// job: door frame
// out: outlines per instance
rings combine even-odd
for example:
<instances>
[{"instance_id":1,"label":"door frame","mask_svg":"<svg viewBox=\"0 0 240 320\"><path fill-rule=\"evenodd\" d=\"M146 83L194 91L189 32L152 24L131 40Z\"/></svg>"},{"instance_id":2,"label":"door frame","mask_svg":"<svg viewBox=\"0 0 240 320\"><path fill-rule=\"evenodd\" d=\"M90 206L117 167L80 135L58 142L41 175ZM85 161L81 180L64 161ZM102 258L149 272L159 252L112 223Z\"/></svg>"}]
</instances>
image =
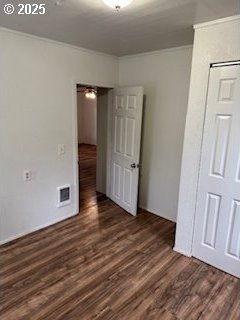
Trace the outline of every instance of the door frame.
<instances>
[{"instance_id":1,"label":"door frame","mask_svg":"<svg viewBox=\"0 0 240 320\"><path fill-rule=\"evenodd\" d=\"M84 81L83 79L76 79L72 81L72 85L73 91L72 90L73 112L73 133L72 131L73 137L73 161L74 189L73 189L75 204L75 214L80 214L79 207L79 182L78 149L78 119L77 96L76 89L78 84L83 84L81 85L100 87L109 89L108 94L107 121L107 170L106 175L107 173L106 180L106 196L109 197L110 195L110 183L111 169L110 165L111 161L111 142L112 144L111 137L111 113L113 101L113 91L115 87L115 84L110 84L95 82Z\"/></svg>"}]
</instances>

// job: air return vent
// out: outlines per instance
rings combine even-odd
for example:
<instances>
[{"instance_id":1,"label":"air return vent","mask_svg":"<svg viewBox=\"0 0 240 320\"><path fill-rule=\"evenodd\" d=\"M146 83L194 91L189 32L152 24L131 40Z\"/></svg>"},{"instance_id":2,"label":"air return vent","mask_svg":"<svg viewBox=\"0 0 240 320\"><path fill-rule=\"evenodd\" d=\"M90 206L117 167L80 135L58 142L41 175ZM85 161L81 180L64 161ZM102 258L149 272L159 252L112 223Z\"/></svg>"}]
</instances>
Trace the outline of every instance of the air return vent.
<instances>
[{"instance_id":1,"label":"air return vent","mask_svg":"<svg viewBox=\"0 0 240 320\"><path fill-rule=\"evenodd\" d=\"M58 199L57 206L60 207L68 205L71 203L71 189L70 185L65 185L57 188Z\"/></svg>"}]
</instances>

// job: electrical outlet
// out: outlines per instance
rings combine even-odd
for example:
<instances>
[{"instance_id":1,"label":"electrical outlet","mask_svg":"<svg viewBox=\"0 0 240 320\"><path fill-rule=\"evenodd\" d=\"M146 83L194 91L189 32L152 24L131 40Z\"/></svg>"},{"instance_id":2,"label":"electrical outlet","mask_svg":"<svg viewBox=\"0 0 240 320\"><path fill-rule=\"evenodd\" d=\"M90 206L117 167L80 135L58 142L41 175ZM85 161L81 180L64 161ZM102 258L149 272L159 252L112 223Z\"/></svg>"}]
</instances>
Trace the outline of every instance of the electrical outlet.
<instances>
[{"instance_id":1,"label":"electrical outlet","mask_svg":"<svg viewBox=\"0 0 240 320\"><path fill-rule=\"evenodd\" d=\"M58 155L62 155L65 154L65 145L63 144L58 144Z\"/></svg>"},{"instance_id":2,"label":"electrical outlet","mask_svg":"<svg viewBox=\"0 0 240 320\"><path fill-rule=\"evenodd\" d=\"M31 170L25 170L23 173L23 180L26 181L31 181L32 177L32 174Z\"/></svg>"}]
</instances>

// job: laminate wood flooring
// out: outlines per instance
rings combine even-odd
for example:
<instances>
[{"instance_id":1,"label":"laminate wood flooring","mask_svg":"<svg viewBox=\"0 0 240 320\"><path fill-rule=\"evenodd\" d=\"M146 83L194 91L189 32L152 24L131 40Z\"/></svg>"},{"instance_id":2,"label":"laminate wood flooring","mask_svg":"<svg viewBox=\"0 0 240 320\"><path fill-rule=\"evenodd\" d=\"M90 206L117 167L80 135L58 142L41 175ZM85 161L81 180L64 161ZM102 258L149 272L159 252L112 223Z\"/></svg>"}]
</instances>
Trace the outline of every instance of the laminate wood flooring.
<instances>
[{"instance_id":1,"label":"laminate wood flooring","mask_svg":"<svg viewBox=\"0 0 240 320\"><path fill-rule=\"evenodd\" d=\"M0 247L1 256L0 277L1 290L0 319L7 320L86 320L90 319L101 320L240 320L240 293L239 280L193 258L187 258L173 251L175 224L143 210L139 210L138 216L134 218L104 196L95 192L96 169L96 150L94 146L80 145L80 198L81 214L37 232L28 235Z\"/></svg>"}]
</instances>

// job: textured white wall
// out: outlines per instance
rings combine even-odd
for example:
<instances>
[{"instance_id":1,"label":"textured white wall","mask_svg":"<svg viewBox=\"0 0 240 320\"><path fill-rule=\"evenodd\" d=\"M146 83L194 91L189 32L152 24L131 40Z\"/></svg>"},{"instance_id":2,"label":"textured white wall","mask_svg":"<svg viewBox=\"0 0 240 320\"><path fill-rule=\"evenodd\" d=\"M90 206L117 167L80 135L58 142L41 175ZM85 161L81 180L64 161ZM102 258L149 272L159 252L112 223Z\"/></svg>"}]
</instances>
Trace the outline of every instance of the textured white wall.
<instances>
[{"instance_id":1,"label":"textured white wall","mask_svg":"<svg viewBox=\"0 0 240 320\"><path fill-rule=\"evenodd\" d=\"M74 140L75 136L74 125L76 119L74 106L76 97L76 88L74 88L74 79L80 83L92 83L98 85L113 86L117 80L118 61L114 57L62 44L2 29L0 33L0 98L0 192L0 242L6 241L68 217L76 213L77 200L75 196L76 186L76 175L74 163ZM57 195L56 187L64 184L70 184L72 188L72 204L66 207L56 208ZM23 172L27 169L31 169L33 174L31 182L23 182ZM66 145L66 151L64 155L58 157L57 148L58 143Z\"/></svg>"},{"instance_id":2,"label":"textured white wall","mask_svg":"<svg viewBox=\"0 0 240 320\"><path fill-rule=\"evenodd\" d=\"M88 99L86 98L84 93L82 92L78 92L77 94L78 116L78 141L79 143L83 143L95 145L97 144L97 99Z\"/></svg>"},{"instance_id":3,"label":"textured white wall","mask_svg":"<svg viewBox=\"0 0 240 320\"><path fill-rule=\"evenodd\" d=\"M198 180L198 171L200 162L201 144L208 84L208 80L210 64L218 62L231 61L240 59L240 16L234 16L236 17L219 20L208 24L199 25L195 31L191 78L189 98L185 132L180 187L176 237L175 250L183 253L187 255L191 255L192 249L192 243L194 220Z\"/></svg>"},{"instance_id":4,"label":"textured white wall","mask_svg":"<svg viewBox=\"0 0 240 320\"><path fill-rule=\"evenodd\" d=\"M182 47L146 54L124 57L120 59L119 66L119 82L121 86L134 85L140 85L144 87L144 91L146 95L146 102L144 114L141 169L140 190L140 206L149 210L149 211L171 220L176 221L182 151L183 139L187 106L190 77L192 51L192 47Z\"/></svg>"}]
</instances>

